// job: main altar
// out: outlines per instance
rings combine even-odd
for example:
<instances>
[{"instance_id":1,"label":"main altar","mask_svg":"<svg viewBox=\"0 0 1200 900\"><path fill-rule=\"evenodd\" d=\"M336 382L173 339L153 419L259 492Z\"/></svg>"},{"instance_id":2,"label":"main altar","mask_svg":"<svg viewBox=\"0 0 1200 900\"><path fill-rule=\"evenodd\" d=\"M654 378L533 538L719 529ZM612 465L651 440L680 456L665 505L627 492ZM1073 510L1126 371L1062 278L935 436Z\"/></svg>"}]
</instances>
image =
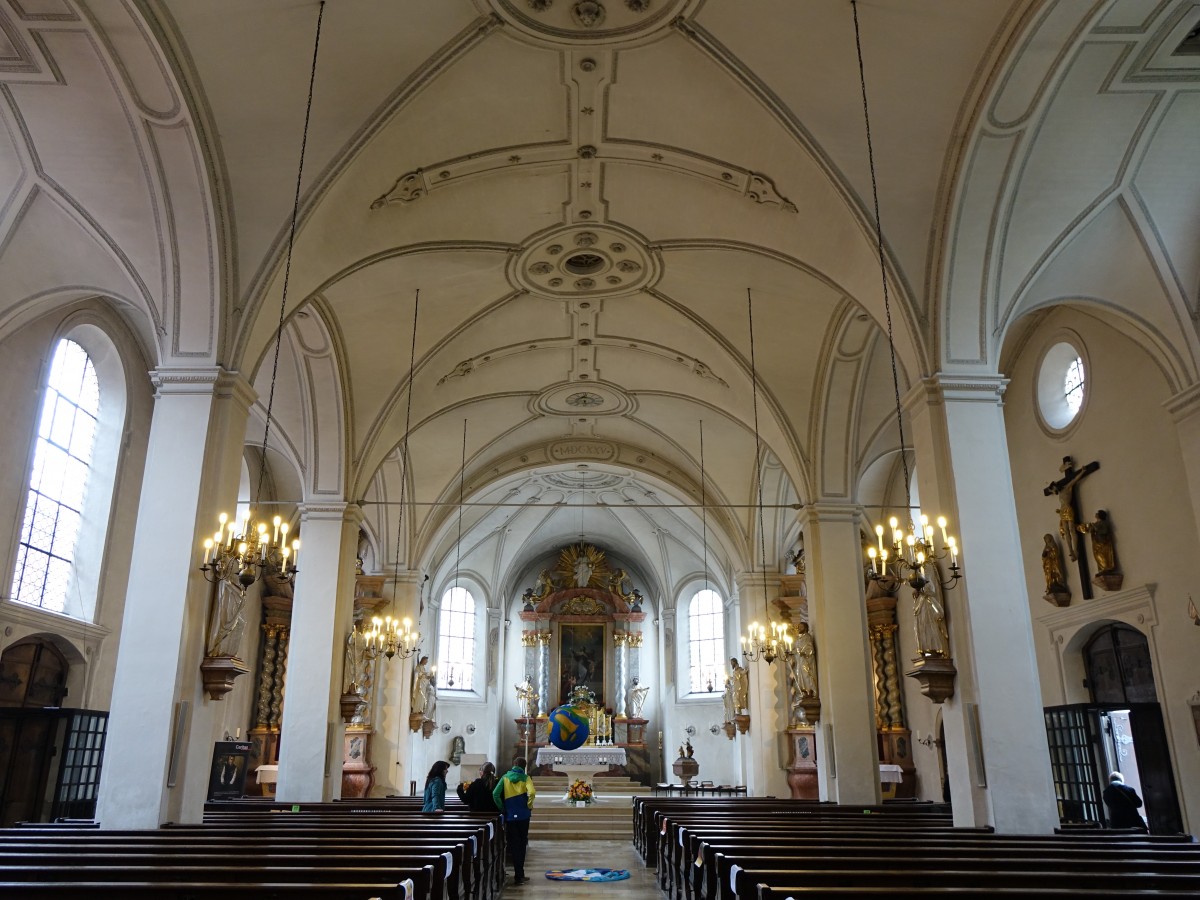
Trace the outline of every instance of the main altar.
<instances>
[{"instance_id":1,"label":"main altar","mask_svg":"<svg viewBox=\"0 0 1200 900\"><path fill-rule=\"evenodd\" d=\"M524 591L521 613L526 682L517 686L521 715L516 718L517 732L516 753L533 759L539 773L572 772L566 768L598 766L586 774L627 775L650 784L650 764L644 740L647 721L640 713L647 691L637 689L642 641L642 595L624 568L612 565L603 550L582 541L561 549L556 567L539 573L535 585ZM567 703L582 690L590 695L589 724L593 743L598 737L604 744L567 752L549 745L547 728L550 712Z\"/></svg>"}]
</instances>

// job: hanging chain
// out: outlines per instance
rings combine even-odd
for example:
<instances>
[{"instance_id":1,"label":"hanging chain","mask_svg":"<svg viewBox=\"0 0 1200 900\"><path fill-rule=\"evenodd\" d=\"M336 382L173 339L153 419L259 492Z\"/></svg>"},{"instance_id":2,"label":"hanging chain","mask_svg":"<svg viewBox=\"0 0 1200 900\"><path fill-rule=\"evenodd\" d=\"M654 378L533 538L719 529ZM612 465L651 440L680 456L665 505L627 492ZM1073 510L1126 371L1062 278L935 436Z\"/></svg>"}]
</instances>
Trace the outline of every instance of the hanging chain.
<instances>
[{"instance_id":1,"label":"hanging chain","mask_svg":"<svg viewBox=\"0 0 1200 900\"><path fill-rule=\"evenodd\" d=\"M911 520L911 499L910 476L907 460L895 348L880 213L876 172L869 115L868 100L857 7L857 0L851 0L865 127L875 224L875 233L882 285L896 414L904 479L905 505Z\"/></svg>"},{"instance_id":2,"label":"hanging chain","mask_svg":"<svg viewBox=\"0 0 1200 900\"><path fill-rule=\"evenodd\" d=\"M454 585L457 590L459 583L459 573L461 561L462 521L466 453L467 431L467 419L464 418L463 425L462 452L460 471L460 486L458 512L458 532L456 552L455 580Z\"/></svg>"},{"instance_id":3,"label":"hanging chain","mask_svg":"<svg viewBox=\"0 0 1200 900\"><path fill-rule=\"evenodd\" d=\"M752 400L755 441L756 476L758 501L758 520L764 596L764 606L768 623L770 620L770 614L766 599L766 571L765 538L763 511L763 489L761 444L757 405L757 386L752 297L751 290L749 287L747 291L752 381Z\"/></svg>"},{"instance_id":4,"label":"hanging chain","mask_svg":"<svg viewBox=\"0 0 1200 900\"><path fill-rule=\"evenodd\" d=\"M702 526L704 561L704 580L705 590L709 590L707 545L706 493L706 483L705 466L703 420L699 420L701 475L701 494Z\"/></svg>"},{"instance_id":5,"label":"hanging chain","mask_svg":"<svg viewBox=\"0 0 1200 900\"><path fill-rule=\"evenodd\" d=\"M393 580L392 599L392 611L394 617L397 586L399 577L403 519L406 496L407 479L409 464L409 444L416 346L420 291L417 287L415 295L410 354L410 366L408 380L408 394L406 404L406 421L401 453L401 483L395 554L395 576Z\"/></svg>"},{"instance_id":6,"label":"hanging chain","mask_svg":"<svg viewBox=\"0 0 1200 900\"><path fill-rule=\"evenodd\" d=\"M325 0L320 1L314 44L297 176L287 249L279 317L276 331L274 352L257 488L254 500L261 497L267 464L267 453L283 329L285 321L288 289L297 224L304 164L314 92L319 47Z\"/></svg>"}]
</instances>

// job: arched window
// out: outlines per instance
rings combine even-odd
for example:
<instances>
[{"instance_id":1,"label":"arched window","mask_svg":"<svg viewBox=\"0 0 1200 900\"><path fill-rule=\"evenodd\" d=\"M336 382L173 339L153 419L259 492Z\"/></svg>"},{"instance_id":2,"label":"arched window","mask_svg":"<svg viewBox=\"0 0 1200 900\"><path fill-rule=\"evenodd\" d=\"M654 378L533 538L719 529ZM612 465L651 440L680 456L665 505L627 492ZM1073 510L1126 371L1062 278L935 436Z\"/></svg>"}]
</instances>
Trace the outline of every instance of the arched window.
<instances>
[{"instance_id":1,"label":"arched window","mask_svg":"<svg viewBox=\"0 0 1200 900\"><path fill-rule=\"evenodd\" d=\"M691 693L706 692L720 686L716 683L722 671L725 652L724 643L724 617L721 597L712 589L703 589L696 593L690 601L688 616L689 630L689 684Z\"/></svg>"},{"instance_id":2,"label":"arched window","mask_svg":"<svg viewBox=\"0 0 1200 900\"><path fill-rule=\"evenodd\" d=\"M469 591L461 587L453 587L445 592L442 599L438 628L437 683L439 689L445 689L469 691L473 690L476 644L476 601Z\"/></svg>"},{"instance_id":3,"label":"arched window","mask_svg":"<svg viewBox=\"0 0 1200 900\"><path fill-rule=\"evenodd\" d=\"M100 390L96 370L86 350L72 339L61 339L55 349L41 409L25 513L20 534L12 592L17 601L56 612L80 615L92 605L75 596L80 593L75 564L76 547L82 524L92 466L93 448L100 412Z\"/></svg>"}]
</instances>

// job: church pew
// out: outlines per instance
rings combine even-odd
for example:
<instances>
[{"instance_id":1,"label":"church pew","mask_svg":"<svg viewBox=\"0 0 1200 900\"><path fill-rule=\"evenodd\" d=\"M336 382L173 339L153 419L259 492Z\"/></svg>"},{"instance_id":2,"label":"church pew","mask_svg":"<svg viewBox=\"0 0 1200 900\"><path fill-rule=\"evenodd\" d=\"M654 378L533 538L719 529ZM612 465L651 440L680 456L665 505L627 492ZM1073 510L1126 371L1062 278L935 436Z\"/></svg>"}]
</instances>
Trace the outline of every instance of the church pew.
<instances>
[{"instance_id":1,"label":"church pew","mask_svg":"<svg viewBox=\"0 0 1200 900\"><path fill-rule=\"evenodd\" d=\"M960 898L979 898L985 900L1092 900L1098 896L1114 896L1104 891L1098 893L1092 889L1035 887L973 886L946 887L942 886L915 887L901 883L893 885L866 887L840 885L828 886L813 886L794 883L786 885L757 885L757 894L749 896L755 900L800 900L804 898L833 898L837 900L896 900L906 898L944 897L953 900ZM1193 890L1178 891L1132 888L1124 890L1118 895L1123 898L1144 898L1156 900L1194 900L1196 894Z\"/></svg>"},{"instance_id":2,"label":"church pew","mask_svg":"<svg viewBox=\"0 0 1200 900\"><path fill-rule=\"evenodd\" d=\"M664 817L660 835L657 865L660 888L668 893L679 894L687 864L695 858L695 847L690 841L694 828L696 834L760 834L768 839L795 834L808 834L818 831L824 834L850 836L873 832L884 834L913 833L930 836L960 834L967 830L936 822L929 823L896 817L837 815L784 815L743 817L715 815L697 817L671 814ZM988 833L982 829L976 833Z\"/></svg>"},{"instance_id":3,"label":"church pew","mask_svg":"<svg viewBox=\"0 0 1200 900\"><path fill-rule=\"evenodd\" d=\"M320 813L261 817L256 816L232 818L222 823L211 823L200 828L215 828L226 834L267 833L277 836L289 835L342 834L347 836L367 830L374 833L382 833L385 828L398 841L407 841L419 834L424 839L441 842L455 852L455 865L450 882L452 893L458 889L459 867L463 866L464 890L470 895L485 891L495 893L503 886L504 844L504 829L499 826L499 819L480 825L475 816L460 822L449 816L438 816L434 822L428 814L411 819L373 814L365 816L328 816ZM461 855L453 842L464 842ZM171 826L170 830L177 830L192 826Z\"/></svg>"},{"instance_id":4,"label":"church pew","mask_svg":"<svg viewBox=\"0 0 1200 900\"><path fill-rule=\"evenodd\" d=\"M219 865L223 858L246 865L279 865L306 866L317 862L334 866L429 868L432 874L427 894L434 899L477 896L474 883L458 881L456 866L468 871L461 861L461 847L447 848L446 842L437 840L423 844L417 840L384 838L375 848L352 843L341 854L332 852L329 843L320 839L284 842L271 835L241 835L235 843L231 837L217 833L167 837L162 831L115 834L108 832L93 833L83 846L64 839L43 840L37 843L14 841L9 833L0 838L0 864L12 864L49 856L98 863L118 855L143 857L139 860L125 859L129 864L152 864L154 859L191 864L207 860Z\"/></svg>"},{"instance_id":5,"label":"church pew","mask_svg":"<svg viewBox=\"0 0 1200 900\"><path fill-rule=\"evenodd\" d=\"M724 900L754 898L759 883L774 883L784 871L790 883L867 885L888 880L922 885L966 885L984 883L1005 886L1039 885L1098 890L1120 887L1157 888L1200 891L1200 860L1161 859L1154 861L1133 862L1120 858L1082 860L1060 855L1013 858L984 853L978 855L912 856L893 854L836 859L809 857L741 857L734 861L721 859L716 873L721 889L717 895Z\"/></svg>"},{"instance_id":6,"label":"church pew","mask_svg":"<svg viewBox=\"0 0 1200 900\"><path fill-rule=\"evenodd\" d=\"M100 865L68 863L56 866L39 865L29 866L0 865L0 883L21 886L13 891L16 896L31 896L34 886L49 883L92 883L116 886L165 882L177 885L223 884L228 887L269 884L286 896L283 886L348 885L380 885L392 890L401 889L407 900L422 900L431 896L433 868L414 869L350 867L330 868L320 865L301 867L251 865L245 868L219 867L183 864L172 859L146 866ZM402 885L409 880L414 885L410 893ZM377 895L358 893L356 900ZM174 896L161 887L159 896ZM80 892L76 897L89 896Z\"/></svg>"},{"instance_id":7,"label":"church pew","mask_svg":"<svg viewBox=\"0 0 1200 900\"><path fill-rule=\"evenodd\" d=\"M635 798L633 812L633 822L635 847L647 864L657 859L662 819L668 813L726 816L755 815L769 816L823 813L832 816L860 816L865 814L910 817L916 817L921 823L938 818L948 825L953 824L949 807L943 804L907 803L847 807L815 801L780 800L773 798L749 798L731 802L727 800L714 801L694 798L682 800L651 798Z\"/></svg>"},{"instance_id":8,"label":"church pew","mask_svg":"<svg viewBox=\"0 0 1200 900\"><path fill-rule=\"evenodd\" d=\"M1127 841L1104 834L1091 841L1047 835L996 835L989 832L962 829L911 831L881 830L795 827L788 823L777 826L705 827L702 823L683 829L683 846L673 858L674 870L665 874L672 893L678 895L681 888L686 896L706 896L713 890L705 885L720 883L715 871L717 852L735 860L742 855L791 855L817 857L835 857L860 854L993 853L1000 855L1074 854L1151 860L1162 857L1184 860L1200 856L1200 845L1191 842L1187 835L1166 838L1142 836Z\"/></svg>"},{"instance_id":9,"label":"church pew","mask_svg":"<svg viewBox=\"0 0 1200 900\"><path fill-rule=\"evenodd\" d=\"M441 821L433 834L414 836L415 826L411 823L382 822L372 817L367 821L339 822L335 825L322 825L311 821L301 822L290 816L286 827L274 821L251 826L174 826L154 831L89 831L65 832L60 829L22 829L0 833L0 854L15 842L28 842L33 835L40 841L63 846L74 840L85 840L93 847L133 841L152 847L158 852L186 851L208 845L235 842L243 849L252 848L258 853L281 852L286 846L300 844L309 846L296 852L309 857L336 843L349 845L352 851L366 853L372 846L394 856L405 851L430 855L440 871L449 868L449 892L452 896L461 889L464 897L494 896L502 885L503 873L502 847L493 851L497 858L484 865L487 854L479 852L490 829L473 824L464 829ZM493 826L490 830L493 835L503 831ZM427 824L428 815L416 824Z\"/></svg>"},{"instance_id":10,"label":"church pew","mask_svg":"<svg viewBox=\"0 0 1200 900\"><path fill-rule=\"evenodd\" d=\"M894 868L872 869L849 868L823 869L801 869L740 871L736 879L738 900L754 900L761 896L761 885L767 885L791 893L793 885L804 885L810 895L815 890L880 888L892 891L892 896L908 894L921 895L932 888L958 890L975 887L993 890L1018 888L1047 891L1068 890L1080 897L1127 896L1132 892L1147 892L1156 897L1167 891L1177 896L1196 896L1200 880L1194 876L1150 875L1134 872L1096 875L1085 872L1052 873L1027 871L1022 869L906 869Z\"/></svg>"},{"instance_id":11,"label":"church pew","mask_svg":"<svg viewBox=\"0 0 1200 900\"><path fill-rule=\"evenodd\" d=\"M0 882L0 895L29 900L160 900L166 897L176 900L369 900L413 900L406 886L386 883L349 883L303 884L296 883L193 881L184 883L159 880L143 882L100 882L78 881L46 882Z\"/></svg>"}]
</instances>

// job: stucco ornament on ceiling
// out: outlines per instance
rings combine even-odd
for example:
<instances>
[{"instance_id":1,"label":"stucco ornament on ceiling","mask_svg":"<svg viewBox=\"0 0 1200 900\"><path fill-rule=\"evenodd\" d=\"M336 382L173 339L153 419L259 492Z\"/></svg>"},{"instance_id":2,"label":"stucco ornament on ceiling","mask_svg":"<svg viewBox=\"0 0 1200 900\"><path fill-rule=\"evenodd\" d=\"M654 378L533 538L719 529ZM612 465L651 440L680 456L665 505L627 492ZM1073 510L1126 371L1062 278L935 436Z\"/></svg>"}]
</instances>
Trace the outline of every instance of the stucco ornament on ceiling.
<instances>
[{"instance_id":1,"label":"stucco ornament on ceiling","mask_svg":"<svg viewBox=\"0 0 1200 900\"><path fill-rule=\"evenodd\" d=\"M696 0L475 0L482 10L494 12L500 19L522 33L541 42L620 42L639 39L670 26L676 18L689 12L697 5Z\"/></svg>"},{"instance_id":2,"label":"stucco ornament on ceiling","mask_svg":"<svg viewBox=\"0 0 1200 900\"><path fill-rule=\"evenodd\" d=\"M514 261L508 272L513 287L551 298L567 299L586 294L599 296L627 294L642 289L658 279L659 269L656 258L638 236L614 225L596 223L557 229L534 238Z\"/></svg>"}]
</instances>

